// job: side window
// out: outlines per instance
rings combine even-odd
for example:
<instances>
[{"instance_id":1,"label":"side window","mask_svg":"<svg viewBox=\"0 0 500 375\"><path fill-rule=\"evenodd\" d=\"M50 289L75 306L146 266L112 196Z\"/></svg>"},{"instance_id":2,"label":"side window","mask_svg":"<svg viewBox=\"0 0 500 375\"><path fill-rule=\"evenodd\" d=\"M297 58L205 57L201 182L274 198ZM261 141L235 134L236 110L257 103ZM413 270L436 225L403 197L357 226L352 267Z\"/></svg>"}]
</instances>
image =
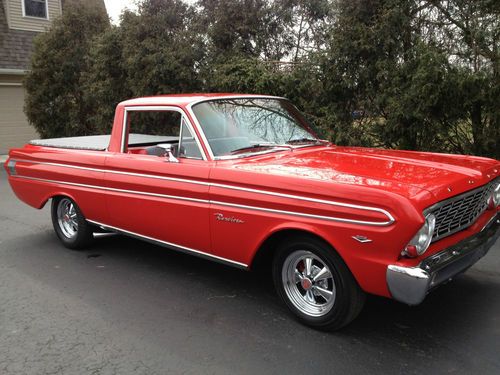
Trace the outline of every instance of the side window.
<instances>
[{"instance_id":1,"label":"side window","mask_svg":"<svg viewBox=\"0 0 500 375\"><path fill-rule=\"evenodd\" d=\"M179 158L188 158L203 159L197 143L190 131L185 119L180 112L172 110L157 110L143 111L127 110L127 130L126 139L124 152L135 154L144 154L156 156L164 156L166 150L159 145L168 143L172 145L172 151L174 155Z\"/></svg>"},{"instance_id":2,"label":"side window","mask_svg":"<svg viewBox=\"0 0 500 375\"><path fill-rule=\"evenodd\" d=\"M182 157L198 159L202 159L201 153L197 143L188 126L184 118L182 118L181 132L179 152L179 157Z\"/></svg>"}]
</instances>

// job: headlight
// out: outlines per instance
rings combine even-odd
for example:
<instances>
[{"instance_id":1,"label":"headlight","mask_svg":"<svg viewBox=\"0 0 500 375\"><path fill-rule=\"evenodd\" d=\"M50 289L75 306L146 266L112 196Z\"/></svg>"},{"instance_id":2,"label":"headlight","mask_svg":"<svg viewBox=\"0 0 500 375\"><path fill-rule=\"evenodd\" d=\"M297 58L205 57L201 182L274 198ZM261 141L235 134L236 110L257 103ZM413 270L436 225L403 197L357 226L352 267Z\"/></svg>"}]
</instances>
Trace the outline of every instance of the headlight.
<instances>
[{"instance_id":1,"label":"headlight","mask_svg":"<svg viewBox=\"0 0 500 375\"><path fill-rule=\"evenodd\" d=\"M416 257L422 255L427 249L432 241L432 237L434 232L436 219L433 214L428 214L425 219L425 223L408 244L403 251L403 255L411 257Z\"/></svg>"}]
</instances>

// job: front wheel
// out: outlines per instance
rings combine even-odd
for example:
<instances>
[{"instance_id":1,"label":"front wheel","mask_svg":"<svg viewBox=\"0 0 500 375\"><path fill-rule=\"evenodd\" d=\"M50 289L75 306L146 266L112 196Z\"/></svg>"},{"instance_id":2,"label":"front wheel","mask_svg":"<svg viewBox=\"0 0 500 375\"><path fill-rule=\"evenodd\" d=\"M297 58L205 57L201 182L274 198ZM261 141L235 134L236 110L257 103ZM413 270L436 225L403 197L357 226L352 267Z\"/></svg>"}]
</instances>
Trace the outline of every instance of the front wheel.
<instances>
[{"instance_id":1,"label":"front wheel","mask_svg":"<svg viewBox=\"0 0 500 375\"><path fill-rule=\"evenodd\" d=\"M365 295L341 258L332 248L319 239L306 236L298 236L283 244L278 248L273 264L273 279L278 294L294 315L303 323L312 327L325 330L334 330L339 329L351 322L360 312L364 303Z\"/></svg>"},{"instance_id":2,"label":"front wheel","mask_svg":"<svg viewBox=\"0 0 500 375\"><path fill-rule=\"evenodd\" d=\"M74 249L80 249L90 244L93 239L93 233L92 226L86 220L77 204L71 199L67 197L57 197L52 199L51 215L54 229L58 237L67 248Z\"/></svg>"}]
</instances>

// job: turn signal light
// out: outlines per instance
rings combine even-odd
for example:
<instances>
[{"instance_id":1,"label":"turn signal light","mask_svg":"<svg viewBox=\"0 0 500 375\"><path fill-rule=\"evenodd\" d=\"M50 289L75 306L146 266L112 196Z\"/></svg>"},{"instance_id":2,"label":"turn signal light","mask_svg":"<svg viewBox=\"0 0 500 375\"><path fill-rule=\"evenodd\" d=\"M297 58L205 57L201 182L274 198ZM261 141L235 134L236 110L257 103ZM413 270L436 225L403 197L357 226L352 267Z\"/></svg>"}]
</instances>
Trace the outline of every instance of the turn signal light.
<instances>
[{"instance_id":1,"label":"turn signal light","mask_svg":"<svg viewBox=\"0 0 500 375\"><path fill-rule=\"evenodd\" d=\"M436 217L432 214L428 214L425 218L425 223L406 246L402 253L403 256L411 257L412 258L417 257L425 253L431 242L435 227L436 221Z\"/></svg>"},{"instance_id":2,"label":"turn signal light","mask_svg":"<svg viewBox=\"0 0 500 375\"><path fill-rule=\"evenodd\" d=\"M414 245L407 245L404 251L405 255L409 257L414 258L419 256L417 249L418 248Z\"/></svg>"}]
</instances>

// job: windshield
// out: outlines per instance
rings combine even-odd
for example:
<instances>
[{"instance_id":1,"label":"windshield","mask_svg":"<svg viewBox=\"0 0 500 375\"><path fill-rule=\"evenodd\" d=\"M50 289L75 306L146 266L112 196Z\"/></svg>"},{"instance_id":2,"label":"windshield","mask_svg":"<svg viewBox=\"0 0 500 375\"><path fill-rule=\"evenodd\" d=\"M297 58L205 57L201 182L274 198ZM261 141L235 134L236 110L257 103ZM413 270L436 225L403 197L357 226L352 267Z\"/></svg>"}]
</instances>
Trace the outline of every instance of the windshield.
<instances>
[{"instance_id":1,"label":"windshield","mask_svg":"<svg viewBox=\"0 0 500 375\"><path fill-rule=\"evenodd\" d=\"M306 121L290 102L281 99L261 98L233 98L229 99L219 99L202 102L193 106L193 111L198 120L215 157L252 152L261 152L267 149L271 150L291 148L291 145L317 143L319 140Z\"/></svg>"}]
</instances>

